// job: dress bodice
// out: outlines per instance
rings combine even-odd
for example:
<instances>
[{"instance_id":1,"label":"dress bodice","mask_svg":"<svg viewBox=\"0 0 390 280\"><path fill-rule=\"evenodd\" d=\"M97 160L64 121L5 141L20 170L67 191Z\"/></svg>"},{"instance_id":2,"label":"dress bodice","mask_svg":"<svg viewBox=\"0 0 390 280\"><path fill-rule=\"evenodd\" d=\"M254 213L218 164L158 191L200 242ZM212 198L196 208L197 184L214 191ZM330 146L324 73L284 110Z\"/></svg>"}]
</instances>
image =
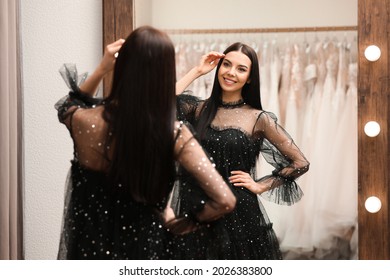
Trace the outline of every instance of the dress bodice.
<instances>
[{"instance_id":1,"label":"dress bodice","mask_svg":"<svg viewBox=\"0 0 390 280\"><path fill-rule=\"evenodd\" d=\"M277 119L272 113L255 109L244 102L236 104L221 104L218 108L214 118L200 141L205 149L213 159L219 172L227 179L233 170L240 170L251 174L254 179L267 185L271 191L264 194L265 198L281 204L294 204L302 195L300 188L295 184L295 179L307 171L309 164L292 139L284 129L277 124ZM191 95L181 94L177 99L178 118L188 121L196 127L202 108L206 103ZM272 174L256 179L255 169L256 161L261 152L265 160L275 168Z\"/></svg>"},{"instance_id":2,"label":"dress bodice","mask_svg":"<svg viewBox=\"0 0 390 280\"><path fill-rule=\"evenodd\" d=\"M225 176L229 176L230 172L234 170L240 170L250 173L255 166L257 157L260 151L260 139L255 139L248 135L248 134L237 128L226 128L221 130L214 127L210 127L207 132L205 139L202 142L203 147L207 150L214 161L219 172Z\"/></svg>"}]
</instances>

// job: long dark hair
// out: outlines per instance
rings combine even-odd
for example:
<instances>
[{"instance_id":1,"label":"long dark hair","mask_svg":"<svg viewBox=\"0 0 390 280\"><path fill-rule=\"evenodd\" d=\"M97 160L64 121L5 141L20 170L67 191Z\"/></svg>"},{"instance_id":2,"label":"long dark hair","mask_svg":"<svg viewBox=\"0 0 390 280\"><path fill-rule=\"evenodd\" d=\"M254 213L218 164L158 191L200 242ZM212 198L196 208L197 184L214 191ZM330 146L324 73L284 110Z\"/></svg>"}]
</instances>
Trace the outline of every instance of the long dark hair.
<instances>
[{"instance_id":1,"label":"long dark hair","mask_svg":"<svg viewBox=\"0 0 390 280\"><path fill-rule=\"evenodd\" d=\"M121 185L129 190L132 197L137 201L152 204L160 203L171 189L175 174L174 153L174 140L173 129L175 118L175 85L176 81L175 62L175 54L172 42L166 34L154 28L147 26L143 26L133 31L128 37L119 52L115 66L111 92L109 96L105 101L105 118L108 122L112 133L111 142L113 151L111 164L108 176L115 185Z\"/></svg>"},{"instance_id":2,"label":"long dark hair","mask_svg":"<svg viewBox=\"0 0 390 280\"><path fill-rule=\"evenodd\" d=\"M224 52L226 54L233 51L237 51L241 52L246 55L250 59L252 64L250 73L249 77L250 83L246 83L242 89L242 95L244 102L248 104L252 107L258 109L262 109L260 93L260 86L259 65L257 56L256 52L252 48L245 44L238 42L229 46ZM218 77L218 72L222 64L223 60L222 58L216 67L216 71L212 91L210 97L206 101L201 111L197 126L197 131L201 138L203 138L206 128L210 125L216 114L219 105L222 99L222 89L219 82Z\"/></svg>"}]
</instances>

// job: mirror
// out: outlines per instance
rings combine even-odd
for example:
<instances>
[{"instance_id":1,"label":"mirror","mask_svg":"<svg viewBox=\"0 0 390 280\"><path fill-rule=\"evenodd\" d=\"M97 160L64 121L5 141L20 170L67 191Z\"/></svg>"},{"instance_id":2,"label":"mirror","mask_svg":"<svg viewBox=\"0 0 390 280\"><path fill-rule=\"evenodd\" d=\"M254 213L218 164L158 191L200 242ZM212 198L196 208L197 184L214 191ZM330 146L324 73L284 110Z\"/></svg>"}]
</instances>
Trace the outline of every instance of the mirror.
<instances>
[{"instance_id":1,"label":"mirror","mask_svg":"<svg viewBox=\"0 0 390 280\"><path fill-rule=\"evenodd\" d=\"M357 1L315 1L306 0L294 1L282 0L272 1L246 0L237 5L236 1L135 0L135 27L146 24L165 30L170 34L177 51L178 79L197 63L201 55L211 50L223 51L231 42L242 41L257 50L260 66L262 108L276 114L280 123L290 134L311 163L310 171L298 180L305 194L302 201L292 206L281 206L262 201L277 234L285 259L358 259L357 217L357 30L336 30L330 27L357 26ZM212 85L213 73L196 80L190 87L194 94L202 98L207 98ZM259 161L258 174L268 174L272 171L263 161ZM294 27L304 27L311 31L299 32ZM324 27L324 31L312 30L319 26ZM215 29L220 29L221 33L210 33ZM259 32L251 32L255 29L264 29Z\"/></svg>"}]
</instances>

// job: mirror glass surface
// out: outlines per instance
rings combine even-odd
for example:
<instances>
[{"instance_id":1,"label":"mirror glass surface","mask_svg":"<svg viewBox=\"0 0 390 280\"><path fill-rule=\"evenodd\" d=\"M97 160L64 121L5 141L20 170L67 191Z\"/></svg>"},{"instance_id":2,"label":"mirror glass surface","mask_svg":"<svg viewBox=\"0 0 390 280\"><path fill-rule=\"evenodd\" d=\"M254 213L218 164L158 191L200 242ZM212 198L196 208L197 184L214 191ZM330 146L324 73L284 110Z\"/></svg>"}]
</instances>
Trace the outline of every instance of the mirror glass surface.
<instances>
[{"instance_id":1,"label":"mirror glass surface","mask_svg":"<svg viewBox=\"0 0 390 280\"><path fill-rule=\"evenodd\" d=\"M293 27L328 27L357 26L357 0L349 1L323 0L318 1L302 0L297 1L281 0L268 1L262 0L225 1L153 0L135 0L135 27L147 24L168 31L175 45L177 62L177 75L179 80L189 69L197 64L201 56L211 50L222 51L232 43L239 41L247 44L254 48L258 55L260 65L261 97L264 110L273 112L311 163L310 171L297 180L305 194L300 202L292 206L280 206L262 200L278 237L285 259L358 259L357 201L357 31L335 31L330 28L326 31L294 32ZM214 71L194 81L189 87L193 94L201 98L208 98L214 80ZM258 176L269 174L273 169L260 158L257 169ZM287 28L286 32L263 32L247 33L249 28ZM221 33L208 33L213 29L222 29ZM237 29L235 33L229 33L229 29Z\"/></svg>"}]
</instances>

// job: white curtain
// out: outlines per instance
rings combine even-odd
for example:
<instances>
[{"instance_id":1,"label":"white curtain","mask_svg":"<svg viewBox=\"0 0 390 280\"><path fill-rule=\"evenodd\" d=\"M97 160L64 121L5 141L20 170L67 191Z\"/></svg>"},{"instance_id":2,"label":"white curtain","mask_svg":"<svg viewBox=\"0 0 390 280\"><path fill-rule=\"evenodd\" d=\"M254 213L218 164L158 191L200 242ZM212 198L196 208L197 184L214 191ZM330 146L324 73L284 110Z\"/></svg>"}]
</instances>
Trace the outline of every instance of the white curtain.
<instances>
[{"instance_id":1,"label":"white curtain","mask_svg":"<svg viewBox=\"0 0 390 280\"><path fill-rule=\"evenodd\" d=\"M13 259L23 259L22 192L23 175L22 152L22 97L20 83L21 79L19 45L19 0L0 0L0 54L0 259L4 260Z\"/></svg>"}]
</instances>

